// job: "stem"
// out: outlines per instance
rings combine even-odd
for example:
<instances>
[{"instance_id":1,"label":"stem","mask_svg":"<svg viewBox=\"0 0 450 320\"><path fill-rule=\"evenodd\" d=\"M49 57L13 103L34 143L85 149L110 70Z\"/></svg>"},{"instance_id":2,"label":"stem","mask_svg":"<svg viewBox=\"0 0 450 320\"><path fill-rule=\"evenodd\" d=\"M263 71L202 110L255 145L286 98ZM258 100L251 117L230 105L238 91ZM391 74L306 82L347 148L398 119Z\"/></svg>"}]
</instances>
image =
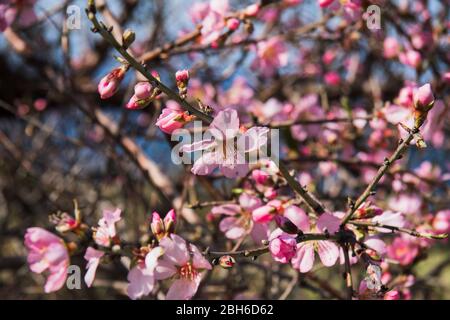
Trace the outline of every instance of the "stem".
<instances>
[{"instance_id":1,"label":"stem","mask_svg":"<svg viewBox=\"0 0 450 320\"><path fill-rule=\"evenodd\" d=\"M374 222L357 221L353 221L349 223L356 226L366 227L379 228L389 229L393 232L398 232L405 233L412 236L421 238L434 239L441 240L439 239L444 239L448 237L448 234L440 234L436 235L424 233L420 233L414 230L399 227L388 225L386 225Z\"/></svg>"},{"instance_id":2,"label":"stem","mask_svg":"<svg viewBox=\"0 0 450 320\"><path fill-rule=\"evenodd\" d=\"M354 205L348 210L346 214L342 220L341 225L344 225L349 222L353 215L356 211L366 200L371 194L374 189L380 180L388 170L395 161L401 158L402 153L406 150L410 143L413 139L415 134L418 133L419 129L415 128L410 131L408 136L405 141L401 140L401 142L395 151L389 159L385 159L384 163L379 169L376 175L372 181L361 195L356 201Z\"/></svg>"},{"instance_id":3,"label":"stem","mask_svg":"<svg viewBox=\"0 0 450 320\"><path fill-rule=\"evenodd\" d=\"M348 244L343 244L342 247L344 253L345 265L345 275L344 273L347 292L347 298L348 300L352 300L353 296L353 282L351 272L351 268L349 256L349 249Z\"/></svg>"}]
</instances>

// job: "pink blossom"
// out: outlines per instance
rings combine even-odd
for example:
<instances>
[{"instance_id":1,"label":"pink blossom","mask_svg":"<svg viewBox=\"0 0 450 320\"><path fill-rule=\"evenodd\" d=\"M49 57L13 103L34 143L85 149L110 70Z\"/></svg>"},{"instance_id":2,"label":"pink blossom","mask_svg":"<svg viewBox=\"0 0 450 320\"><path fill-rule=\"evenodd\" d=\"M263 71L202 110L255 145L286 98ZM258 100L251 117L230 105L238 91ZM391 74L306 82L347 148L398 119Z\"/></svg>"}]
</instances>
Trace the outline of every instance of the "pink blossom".
<instances>
[{"instance_id":1,"label":"pink blossom","mask_svg":"<svg viewBox=\"0 0 450 320\"><path fill-rule=\"evenodd\" d=\"M226 217L220 222L219 227L226 237L233 240L241 238L250 233L255 243L260 244L262 240L267 239L268 235L267 226L258 223L254 223L252 219L252 211L261 206L262 202L259 198L246 193L242 193L239 198L239 204L227 204L213 207L211 213L214 215L225 215Z\"/></svg>"},{"instance_id":2,"label":"pink blossom","mask_svg":"<svg viewBox=\"0 0 450 320\"><path fill-rule=\"evenodd\" d=\"M336 262L339 256L339 250L338 246L334 243L330 241L319 240L317 241L310 241L302 242L297 244L297 250L296 255L292 258L291 262L293 267L297 269L302 273L306 273L310 271L314 265L315 255L316 250L321 261L324 266L329 267L333 266Z\"/></svg>"},{"instance_id":3,"label":"pink blossom","mask_svg":"<svg viewBox=\"0 0 450 320\"><path fill-rule=\"evenodd\" d=\"M316 223L317 227L321 232L325 232L325 230L332 234L336 233L339 229L340 228L341 220L335 216L329 213L323 213L318 219Z\"/></svg>"},{"instance_id":4,"label":"pink blossom","mask_svg":"<svg viewBox=\"0 0 450 320\"><path fill-rule=\"evenodd\" d=\"M331 72L327 72L324 76L324 80L327 85L333 86L337 86L339 85L341 81L341 77L340 76L337 72L333 71L329 71Z\"/></svg>"},{"instance_id":5,"label":"pink blossom","mask_svg":"<svg viewBox=\"0 0 450 320\"><path fill-rule=\"evenodd\" d=\"M69 264L69 255L65 244L63 240L55 235L41 228L35 227L33 228L28 228L25 237L25 245L28 250L28 256L27 260L31 270L36 273L41 273L48 270L49 274L44 289L45 293L49 293L61 289L65 283L67 275L67 271Z\"/></svg>"},{"instance_id":6,"label":"pink blossom","mask_svg":"<svg viewBox=\"0 0 450 320\"><path fill-rule=\"evenodd\" d=\"M240 21L238 19L234 18L231 18L227 20L227 26L230 30L234 31L238 29L240 24Z\"/></svg>"},{"instance_id":7,"label":"pink blossom","mask_svg":"<svg viewBox=\"0 0 450 320\"><path fill-rule=\"evenodd\" d=\"M396 290L392 290L385 293L383 300L400 300L400 293Z\"/></svg>"},{"instance_id":8,"label":"pink blossom","mask_svg":"<svg viewBox=\"0 0 450 320\"><path fill-rule=\"evenodd\" d=\"M284 66L288 64L288 52L285 44L283 40L277 37L273 37L266 41L262 41L258 43L256 48L257 52L256 54L257 56L253 62L252 67L260 72L265 76L271 76L275 71Z\"/></svg>"},{"instance_id":9,"label":"pink blossom","mask_svg":"<svg viewBox=\"0 0 450 320\"><path fill-rule=\"evenodd\" d=\"M297 243L295 237L286 233L284 233L281 229L277 228L271 234L269 238L269 249L275 261L282 263L287 263L293 258L296 253L296 247Z\"/></svg>"},{"instance_id":10,"label":"pink blossom","mask_svg":"<svg viewBox=\"0 0 450 320\"><path fill-rule=\"evenodd\" d=\"M450 210L443 210L438 212L437 212L433 220L432 225L435 232L440 233L449 233L450 231Z\"/></svg>"},{"instance_id":11,"label":"pink blossom","mask_svg":"<svg viewBox=\"0 0 450 320\"><path fill-rule=\"evenodd\" d=\"M297 226L297 228L304 232L308 232L310 230L310 226L309 219L305 211L301 208L297 206L293 205L291 205L284 210L284 217L288 218L289 220Z\"/></svg>"},{"instance_id":12,"label":"pink blossom","mask_svg":"<svg viewBox=\"0 0 450 320\"><path fill-rule=\"evenodd\" d=\"M388 257L396 261L400 264L404 266L411 264L419 253L419 248L417 244L413 242L409 239L405 237L396 237L392 243L388 246L387 253Z\"/></svg>"},{"instance_id":13,"label":"pink blossom","mask_svg":"<svg viewBox=\"0 0 450 320\"><path fill-rule=\"evenodd\" d=\"M102 251L97 250L91 247L88 247L84 256L84 259L88 261L86 268L87 268L87 271L84 278L85 282L88 287L91 287L95 277L95 274L101 259L104 255L104 252Z\"/></svg>"},{"instance_id":14,"label":"pink blossom","mask_svg":"<svg viewBox=\"0 0 450 320\"><path fill-rule=\"evenodd\" d=\"M256 183L261 184L265 184L268 180L270 177L270 175L266 172L262 170L257 169L252 171L252 177L255 181Z\"/></svg>"},{"instance_id":15,"label":"pink blossom","mask_svg":"<svg viewBox=\"0 0 450 320\"><path fill-rule=\"evenodd\" d=\"M218 40L221 35L221 33L226 24L226 15L228 14L229 8L228 0L211 0L208 7L200 8L202 9L201 14L197 22L202 23L202 27L201 32L202 36L201 43L204 44L210 44L215 45L214 42Z\"/></svg>"},{"instance_id":16,"label":"pink blossom","mask_svg":"<svg viewBox=\"0 0 450 320\"><path fill-rule=\"evenodd\" d=\"M5 0L0 3L0 32L2 32L12 24L16 22L21 26L25 27L30 25L35 22L37 18L33 8L35 4L36 0Z\"/></svg>"},{"instance_id":17,"label":"pink blossom","mask_svg":"<svg viewBox=\"0 0 450 320\"><path fill-rule=\"evenodd\" d=\"M187 82L189 79L189 71L185 69L183 70L178 70L175 75L175 77L177 82Z\"/></svg>"},{"instance_id":18,"label":"pink blossom","mask_svg":"<svg viewBox=\"0 0 450 320\"><path fill-rule=\"evenodd\" d=\"M192 298L196 293L202 277L201 272L204 270L210 270L212 267L208 261L204 258L196 246L186 243L184 239L174 234L161 240L159 245L164 249L164 254L157 264L155 271L155 275L158 280L171 278L176 280L172 284L166 296L167 300L187 300Z\"/></svg>"},{"instance_id":19,"label":"pink blossom","mask_svg":"<svg viewBox=\"0 0 450 320\"><path fill-rule=\"evenodd\" d=\"M130 298L131 299L135 300L147 295L153 290L156 278L155 274L155 270L158 264L158 260L164 252L161 247L157 247L150 250L151 251L145 255L145 260L141 261L129 271L127 279L129 283L127 289L127 293Z\"/></svg>"},{"instance_id":20,"label":"pink blossom","mask_svg":"<svg viewBox=\"0 0 450 320\"><path fill-rule=\"evenodd\" d=\"M193 118L186 113L177 103L172 101L168 101L165 108L162 110L161 114L158 118L156 125L164 132L168 134L172 134L176 130L182 128L186 123L190 122Z\"/></svg>"},{"instance_id":21,"label":"pink blossom","mask_svg":"<svg viewBox=\"0 0 450 320\"><path fill-rule=\"evenodd\" d=\"M144 108L152 101L155 96L155 90L152 85L148 82L140 82L135 85L134 90L134 94L130 99L126 106L127 109L135 110Z\"/></svg>"},{"instance_id":22,"label":"pink blossom","mask_svg":"<svg viewBox=\"0 0 450 320\"><path fill-rule=\"evenodd\" d=\"M319 5L319 6L323 8L328 6L332 4L335 1L333 0L317 0Z\"/></svg>"},{"instance_id":23,"label":"pink blossom","mask_svg":"<svg viewBox=\"0 0 450 320\"><path fill-rule=\"evenodd\" d=\"M414 93L414 103L417 108L425 108L431 105L434 101L435 99L431 87L432 86L428 83L415 90Z\"/></svg>"},{"instance_id":24,"label":"pink blossom","mask_svg":"<svg viewBox=\"0 0 450 320\"><path fill-rule=\"evenodd\" d=\"M105 247L109 247L111 245L112 241L116 239L116 229L115 224L121 220L121 210L117 208L114 211L110 210L103 210L103 216L98 223L98 227L94 228L94 236L93 234L94 239L97 244Z\"/></svg>"},{"instance_id":25,"label":"pink blossom","mask_svg":"<svg viewBox=\"0 0 450 320\"><path fill-rule=\"evenodd\" d=\"M270 222L274 217L274 215L284 212L283 203L279 200L276 199L269 202L265 205L258 208L254 210L253 211L252 215L255 222L264 223Z\"/></svg>"},{"instance_id":26,"label":"pink blossom","mask_svg":"<svg viewBox=\"0 0 450 320\"><path fill-rule=\"evenodd\" d=\"M388 58L394 58L399 54L400 50L400 46L396 38L392 37L387 37L384 41L384 57Z\"/></svg>"},{"instance_id":27,"label":"pink blossom","mask_svg":"<svg viewBox=\"0 0 450 320\"><path fill-rule=\"evenodd\" d=\"M124 77L128 67L122 66L113 70L100 80L98 87L98 91L100 95L101 99L105 99L109 98L114 95L117 91Z\"/></svg>"},{"instance_id":28,"label":"pink blossom","mask_svg":"<svg viewBox=\"0 0 450 320\"><path fill-rule=\"evenodd\" d=\"M420 53L414 50L408 50L408 51L400 53L399 58L400 56L400 61L404 64L412 67L415 68L419 67L422 61L422 57L421 57Z\"/></svg>"},{"instance_id":29,"label":"pink blossom","mask_svg":"<svg viewBox=\"0 0 450 320\"><path fill-rule=\"evenodd\" d=\"M253 17L257 15L260 9L259 4L255 3L255 4L250 5L245 8L244 11L244 15L248 17Z\"/></svg>"},{"instance_id":30,"label":"pink blossom","mask_svg":"<svg viewBox=\"0 0 450 320\"><path fill-rule=\"evenodd\" d=\"M180 150L184 152L191 152L202 151L202 156L196 160L191 170L192 173L199 175L206 175L210 174L218 167L222 174L228 178L243 177L248 171L248 165L246 162L246 155L256 154L260 148L267 143L267 134L270 129L263 127L253 127L243 133L240 131L239 120L236 110L228 109L220 111L211 124L205 135L207 139L191 144L184 145ZM237 138L237 143L234 139Z\"/></svg>"},{"instance_id":31,"label":"pink blossom","mask_svg":"<svg viewBox=\"0 0 450 320\"><path fill-rule=\"evenodd\" d=\"M158 212L152 212L151 225L151 230L155 237L159 240L169 235L175 231L176 217L175 209L171 209L162 220Z\"/></svg>"}]
</instances>

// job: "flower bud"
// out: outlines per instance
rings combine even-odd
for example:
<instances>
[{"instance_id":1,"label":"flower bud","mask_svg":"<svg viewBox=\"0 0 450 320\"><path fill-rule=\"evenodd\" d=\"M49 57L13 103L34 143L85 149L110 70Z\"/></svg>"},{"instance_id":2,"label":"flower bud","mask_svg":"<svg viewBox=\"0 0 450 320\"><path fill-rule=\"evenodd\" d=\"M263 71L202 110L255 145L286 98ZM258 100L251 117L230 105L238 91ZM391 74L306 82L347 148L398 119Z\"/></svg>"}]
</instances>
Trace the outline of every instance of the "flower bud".
<instances>
[{"instance_id":1,"label":"flower bud","mask_svg":"<svg viewBox=\"0 0 450 320\"><path fill-rule=\"evenodd\" d=\"M254 4L247 6L244 10L244 15L247 17L252 17L256 16L259 12L260 8L259 4Z\"/></svg>"},{"instance_id":2,"label":"flower bud","mask_svg":"<svg viewBox=\"0 0 450 320\"><path fill-rule=\"evenodd\" d=\"M240 21L238 19L234 18L231 18L227 20L227 26L230 30L234 31L238 29L240 24Z\"/></svg>"},{"instance_id":3,"label":"flower bud","mask_svg":"<svg viewBox=\"0 0 450 320\"><path fill-rule=\"evenodd\" d=\"M122 45L125 49L130 47L130 45L134 42L136 37L135 32L130 29L126 29L122 36Z\"/></svg>"},{"instance_id":4,"label":"flower bud","mask_svg":"<svg viewBox=\"0 0 450 320\"><path fill-rule=\"evenodd\" d=\"M181 128L188 122L193 120L193 116L189 115L185 112L177 105L169 105L161 111L162 112L157 121L156 124L164 133L170 134L177 129Z\"/></svg>"},{"instance_id":5,"label":"flower bud","mask_svg":"<svg viewBox=\"0 0 450 320\"><path fill-rule=\"evenodd\" d=\"M168 234L172 233L175 231L176 219L176 214L174 209L171 209L166 215L164 218L164 222L165 232Z\"/></svg>"},{"instance_id":6,"label":"flower bud","mask_svg":"<svg viewBox=\"0 0 450 320\"><path fill-rule=\"evenodd\" d=\"M222 268L227 269L231 268L235 265L236 261L235 260L232 256L228 255L226 255L220 257L218 263Z\"/></svg>"},{"instance_id":7,"label":"flower bud","mask_svg":"<svg viewBox=\"0 0 450 320\"><path fill-rule=\"evenodd\" d=\"M278 227L285 232L289 234L296 234L300 231L299 230L295 224L287 218L283 216L278 215L276 216L275 217L275 221Z\"/></svg>"},{"instance_id":8,"label":"flower bud","mask_svg":"<svg viewBox=\"0 0 450 320\"><path fill-rule=\"evenodd\" d=\"M414 110L415 126L416 128L420 128L426 120L427 116L429 110L433 107L435 100L431 87L429 83L428 83L417 89L414 93L414 104L415 112Z\"/></svg>"},{"instance_id":9,"label":"flower bud","mask_svg":"<svg viewBox=\"0 0 450 320\"><path fill-rule=\"evenodd\" d=\"M129 67L127 65L123 65L113 70L108 74L102 78L98 85L98 91L100 95L101 99L105 99L109 98L114 95L117 91L123 78L124 78L125 74Z\"/></svg>"},{"instance_id":10,"label":"flower bud","mask_svg":"<svg viewBox=\"0 0 450 320\"><path fill-rule=\"evenodd\" d=\"M153 212L152 215L151 225L151 230L155 237L159 240L163 238L165 232L164 223L160 216L157 212Z\"/></svg>"},{"instance_id":11,"label":"flower bud","mask_svg":"<svg viewBox=\"0 0 450 320\"><path fill-rule=\"evenodd\" d=\"M189 79L189 74L188 70L178 70L175 75L176 79L176 83L179 90L179 94L182 99L186 98L187 94L187 87Z\"/></svg>"}]
</instances>

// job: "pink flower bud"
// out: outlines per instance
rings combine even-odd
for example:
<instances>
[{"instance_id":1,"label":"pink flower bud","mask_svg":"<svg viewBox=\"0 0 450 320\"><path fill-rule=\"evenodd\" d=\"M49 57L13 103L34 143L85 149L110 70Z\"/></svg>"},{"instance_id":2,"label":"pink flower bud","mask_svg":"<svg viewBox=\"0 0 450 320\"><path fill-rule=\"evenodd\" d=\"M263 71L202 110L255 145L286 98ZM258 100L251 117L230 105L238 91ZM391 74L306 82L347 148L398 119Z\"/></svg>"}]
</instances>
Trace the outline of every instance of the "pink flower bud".
<instances>
[{"instance_id":1,"label":"pink flower bud","mask_svg":"<svg viewBox=\"0 0 450 320\"><path fill-rule=\"evenodd\" d=\"M259 4L253 4L251 5L250 5L244 9L244 15L248 17L253 17L257 15L260 9Z\"/></svg>"},{"instance_id":2,"label":"pink flower bud","mask_svg":"<svg viewBox=\"0 0 450 320\"><path fill-rule=\"evenodd\" d=\"M176 80L177 82L181 82L186 83L189 79L189 74L188 70L180 70L175 73Z\"/></svg>"},{"instance_id":3,"label":"pink flower bud","mask_svg":"<svg viewBox=\"0 0 450 320\"><path fill-rule=\"evenodd\" d=\"M156 127L157 125L164 133L170 134L177 129L182 128L185 124L193 119L193 117L188 115L176 104L168 104L166 108L164 108L156 123Z\"/></svg>"},{"instance_id":4,"label":"pink flower bud","mask_svg":"<svg viewBox=\"0 0 450 320\"><path fill-rule=\"evenodd\" d=\"M98 85L98 91L100 95L101 99L105 99L109 98L115 94L119 87L121 82L123 79L128 67L122 66L113 70L108 74L102 78Z\"/></svg>"},{"instance_id":5,"label":"pink flower bud","mask_svg":"<svg viewBox=\"0 0 450 320\"><path fill-rule=\"evenodd\" d=\"M151 225L150 223L151 230L155 237L159 240L163 237L165 232L164 223L160 216L157 212L153 212L152 214Z\"/></svg>"},{"instance_id":6,"label":"pink flower bud","mask_svg":"<svg viewBox=\"0 0 450 320\"><path fill-rule=\"evenodd\" d=\"M264 197L270 200L275 199L277 197L278 193L274 188L268 188L264 193Z\"/></svg>"},{"instance_id":7,"label":"pink flower bud","mask_svg":"<svg viewBox=\"0 0 450 320\"><path fill-rule=\"evenodd\" d=\"M319 6L323 8L328 6L332 4L335 1L333 0L318 0L318 2Z\"/></svg>"},{"instance_id":8,"label":"pink flower bud","mask_svg":"<svg viewBox=\"0 0 450 320\"><path fill-rule=\"evenodd\" d=\"M227 20L227 26L230 30L234 31L237 30L240 24L240 21L237 19L235 18L231 18Z\"/></svg>"},{"instance_id":9,"label":"pink flower bud","mask_svg":"<svg viewBox=\"0 0 450 320\"><path fill-rule=\"evenodd\" d=\"M152 86L149 82L140 82L134 86L134 93L137 98L140 99L147 99L151 96L153 87Z\"/></svg>"},{"instance_id":10,"label":"pink flower bud","mask_svg":"<svg viewBox=\"0 0 450 320\"><path fill-rule=\"evenodd\" d=\"M420 109L427 108L431 105L433 104L435 99L432 91L431 87L432 86L428 83L418 88L414 93L414 103L416 107Z\"/></svg>"},{"instance_id":11,"label":"pink flower bud","mask_svg":"<svg viewBox=\"0 0 450 320\"><path fill-rule=\"evenodd\" d=\"M331 72L327 72L324 77L324 80L327 85L333 86L337 86L339 85L341 80L340 76L337 72L333 71L329 71Z\"/></svg>"},{"instance_id":12,"label":"pink flower bud","mask_svg":"<svg viewBox=\"0 0 450 320\"><path fill-rule=\"evenodd\" d=\"M175 231L176 219L176 214L174 209L171 209L166 215L164 218L164 222L165 232L169 234L174 232Z\"/></svg>"},{"instance_id":13,"label":"pink flower bud","mask_svg":"<svg viewBox=\"0 0 450 320\"><path fill-rule=\"evenodd\" d=\"M235 260L232 256L228 255L226 255L220 257L218 263L222 268L227 269L231 268L235 265L236 261Z\"/></svg>"},{"instance_id":14,"label":"pink flower bud","mask_svg":"<svg viewBox=\"0 0 450 320\"><path fill-rule=\"evenodd\" d=\"M392 58L396 57L399 53L400 49L400 46L396 38L391 37L387 37L384 41L384 57L387 58Z\"/></svg>"}]
</instances>

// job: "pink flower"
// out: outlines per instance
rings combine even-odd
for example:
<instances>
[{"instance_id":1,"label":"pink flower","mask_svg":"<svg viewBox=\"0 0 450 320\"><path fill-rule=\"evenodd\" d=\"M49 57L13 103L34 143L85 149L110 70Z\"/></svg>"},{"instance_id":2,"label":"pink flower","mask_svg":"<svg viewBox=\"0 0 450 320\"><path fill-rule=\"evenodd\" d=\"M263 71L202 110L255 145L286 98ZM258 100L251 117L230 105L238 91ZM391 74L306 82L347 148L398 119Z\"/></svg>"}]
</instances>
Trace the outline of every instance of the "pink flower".
<instances>
[{"instance_id":1,"label":"pink flower","mask_svg":"<svg viewBox=\"0 0 450 320\"><path fill-rule=\"evenodd\" d=\"M145 255L145 260L137 262L139 263L129 271L127 279L129 283L127 289L127 293L131 300L135 300L147 295L153 290L156 278L155 275L155 270L157 266L159 257L165 253L161 247L157 247L150 250L151 251Z\"/></svg>"},{"instance_id":2,"label":"pink flower","mask_svg":"<svg viewBox=\"0 0 450 320\"><path fill-rule=\"evenodd\" d=\"M419 249L417 244L406 238L402 237L398 237L388 246L387 253L388 257L394 260L398 261L398 263L404 266L411 264L419 253Z\"/></svg>"},{"instance_id":3,"label":"pink flower","mask_svg":"<svg viewBox=\"0 0 450 320\"><path fill-rule=\"evenodd\" d=\"M401 53L399 57L401 62L406 65L416 68L421 65L422 59L420 53L414 50L409 50L404 53Z\"/></svg>"},{"instance_id":4,"label":"pink flower","mask_svg":"<svg viewBox=\"0 0 450 320\"><path fill-rule=\"evenodd\" d=\"M383 299L386 300L400 300L401 297L399 292L396 290L393 290L386 292Z\"/></svg>"},{"instance_id":5,"label":"pink flower","mask_svg":"<svg viewBox=\"0 0 450 320\"><path fill-rule=\"evenodd\" d=\"M287 49L283 40L277 37L273 37L269 39L270 40L259 42L256 48L257 52L256 54L257 56L253 62L252 67L256 70L260 72L265 76L269 76L273 75L276 70L282 67L287 65L288 61L288 53Z\"/></svg>"},{"instance_id":6,"label":"pink flower","mask_svg":"<svg viewBox=\"0 0 450 320\"><path fill-rule=\"evenodd\" d=\"M28 228L25 237L25 245L28 250L28 256L27 260L31 270L36 273L41 273L48 269L49 274L44 289L45 293L49 293L61 289L65 282L67 275L67 271L69 264L69 255L67 249L63 240L55 235L41 228L33 227L35 228Z\"/></svg>"},{"instance_id":7,"label":"pink flower","mask_svg":"<svg viewBox=\"0 0 450 320\"><path fill-rule=\"evenodd\" d=\"M283 213L284 210L282 201L275 199L276 200L272 200L265 205L253 210L252 216L254 221L260 223L266 223L271 221L277 213L278 214Z\"/></svg>"},{"instance_id":8,"label":"pink flower","mask_svg":"<svg viewBox=\"0 0 450 320\"><path fill-rule=\"evenodd\" d=\"M177 103L172 101L168 101L165 108L163 110L156 123L156 127L157 126L164 132L168 134L172 134L176 130L182 128L186 123L190 122L193 118L186 113Z\"/></svg>"},{"instance_id":9,"label":"pink flower","mask_svg":"<svg viewBox=\"0 0 450 320\"><path fill-rule=\"evenodd\" d=\"M201 41L202 44L210 44L217 45L213 42L215 42L220 38L222 30L225 26L226 16L229 10L228 0L211 0L208 7L201 7L202 11L197 16L198 23L202 23L202 27L201 32L202 36Z\"/></svg>"},{"instance_id":10,"label":"pink flower","mask_svg":"<svg viewBox=\"0 0 450 320\"><path fill-rule=\"evenodd\" d=\"M105 247L109 247L114 239L116 241L116 231L115 224L121 220L121 210L117 208L113 211L109 210L103 210L103 218L100 219L98 223L98 227L94 228L94 232L93 237L97 244Z\"/></svg>"},{"instance_id":11,"label":"pink flower","mask_svg":"<svg viewBox=\"0 0 450 320\"><path fill-rule=\"evenodd\" d=\"M250 234L255 242L255 243L260 244L262 240L267 239L268 235L267 226L253 222L252 217L252 211L261 206L261 199L243 192L239 198L239 204L227 204L213 207L211 213L214 215L225 215L226 217L220 222L219 227L226 237L233 240L238 239Z\"/></svg>"},{"instance_id":12,"label":"pink flower","mask_svg":"<svg viewBox=\"0 0 450 320\"><path fill-rule=\"evenodd\" d=\"M418 88L414 93L414 103L416 107L416 108L423 109L421 108L426 108L433 104L435 99L433 93L433 92L429 83L428 83Z\"/></svg>"},{"instance_id":13,"label":"pink flower","mask_svg":"<svg viewBox=\"0 0 450 320\"><path fill-rule=\"evenodd\" d=\"M124 77L128 67L122 65L122 66L117 68L113 70L100 80L98 87L98 91L100 95L101 99L105 99L109 98L115 94L119 88L120 84Z\"/></svg>"},{"instance_id":14,"label":"pink flower","mask_svg":"<svg viewBox=\"0 0 450 320\"><path fill-rule=\"evenodd\" d=\"M339 229L340 228L341 220L337 217L329 213L323 213L318 219L316 223L318 229L323 232L327 231L331 234L332 234L336 233Z\"/></svg>"},{"instance_id":15,"label":"pink flower","mask_svg":"<svg viewBox=\"0 0 450 320\"><path fill-rule=\"evenodd\" d=\"M85 282L88 287L92 287L91 286L94 280L96 271L100 262L100 259L104 256L104 252L102 251L97 250L91 247L88 247L84 256L84 259L88 261L86 268L87 268L87 271L84 278Z\"/></svg>"},{"instance_id":16,"label":"pink flower","mask_svg":"<svg viewBox=\"0 0 450 320\"><path fill-rule=\"evenodd\" d=\"M339 257L340 253L339 248L334 242L326 240L311 240L309 241L301 242L297 244L297 248L296 255L292 258L291 262L293 267L297 269L302 273L306 273L310 271L314 265L315 255L316 250L323 265L329 267L334 265ZM313 226L309 228L313 231L322 231ZM302 223L306 226L306 222ZM306 230L302 230L303 232L308 231Z\"/></svg>"},{"instance_id":17,"label":"pink flower","mask_svg":"<svg viewBox=\"0 0 450 320\"><path fill-rule=\"evenodd\" d=\"M277 228L271 234L269 238L269 249L271 253L274 260L283 263L287 263L295 256L296 252L296 245L297 245L295 237L286 233L284 233L281 229Z\"/></svg>"},{"instance_id":18,"label":"pink flower","mask_svg":"<svg viewBox=\"0 0 450 320\"><path fill-rule=\"evenodd\" d=\"M438 212L437 212L433 220L432 225L434 229L437 233L448 233L450 230L450 210L443 210Z\"/></svg>"},{"instance_id":19,"label":"pink flower","mask_svg":"<svg viewBox=\"0 0 450 320\"><path fill-rule=\"evenodd\" d=\"M261 184L265 184L268 180L270 177L269 173L266 172L262 170L257 169L252 171L252 177L255 181L256 183Z\"/></svg>"},{"instance_id":20,"label":"pink flower","mask_svg":"<svg viewBox=\"0 0 450 320\"><path fill-rule=\"evenodd\" d=\"M324 76L324 80L327 85L333 86L337 86L339 85L341 81L341 77L340 76L337 72L333 71L329 71L331 72L327 72Z\"/></svg>"},{"instance_id":21,"label":"pink flower","mask_svg":"<svg viewBox=\"0 0 450 320\"><path fill-rule=\"evenodd\" d=\"M12 24L16 22L21 26L25 27L30 25L35 22L37 18L33 8L36 0L6 0L0 2L0 32L2 32Z\"/></svg>"},{"instance_id":22,"label":"pink flower","mask_svg":"<svg viewBox=\"0 0 450 320\"><path fill-rule=\"evenodd\" d=\"M309 219L307 215L304 210L297 206L293 205L291 205L284 210L284 217L288 218L297 228L304 232L308 232L310 230L310 226Z\"/></svg>"},{"instance_id":23,"label":"pink flower","mask_svg":"<svg viewBox=\"0 0 450 320\"><path fill-rule=\"evenodd\" d=\"M175 75L177 83L178 82L187 82L189 79L189 71L185 69L183 70L181 70L177 71Z\"/></svg>"},{"instance_id":24,"label":"pink flower","mask_svg":"<svg viewBox=\"0 0 450 320\"><path fill-rule=\"evenodd\" d=\"M234 31L238 29L240 24L240 21L238 19L234 18L231 18L227 20L227 26L230 30Z\"/></svg>"},{"instance_id":25,"label":"pink flower","mask_svg":"<svg viewBox=\"0 0 450 320\"><path fill-rule=\"evenodd\" d=\"M161 240L160 245L164 250L164 255L158 262L155 271L156 279L161 280L171 278L176 280L172 284L166 296L167 300L187 300L192 298L196 293L202 277L201 272L206 269L208 270L213 269L211 265L202 255L196 246L186 243L184 239L174 234Z\"/></svg>"},{"instance_id":26,"label":"pink flower","mask_svg":"<svg viewBox=\"0 0 450 320\"><path fill-rule=\"evenodd\" d=\"M333 0L318 0L318 2L319 6L323 8L324 7L326 7L330 5L335 1Z\"/></svg>"},{"instance_id":27,"label":"pink flower","mask_svg":"<svg viewBox=\"0 0 450 320\"><path fill-rule=\"evenodd\" d=\"M253 127L243 133L240 130L238 114L236 110L229 108L219 112L211 124L205 135L207 139L191 144L184 145L181 149L182 152L190 152L202 151L202 156L197 159L192 167L191 172L197 175L206 175L210 174L218 167L222 174L228 178L243 177L248 171L248 164L246 160L246 155L249 155L251 159L267 142L267 135L270 129L263 127Z\"/></svg>"},{"instance_id":28,"label":"pink flower","mask_svg":"<svg viewBox=\"0 0 450 320\"><path fill-rule=\"evenodd\" d=\"M390 58L394 58L399 54L400 50L400 46L396 38L392 37L387 37L384 41L384 57L389 59Z\"/></svg>"}]
</instances>

